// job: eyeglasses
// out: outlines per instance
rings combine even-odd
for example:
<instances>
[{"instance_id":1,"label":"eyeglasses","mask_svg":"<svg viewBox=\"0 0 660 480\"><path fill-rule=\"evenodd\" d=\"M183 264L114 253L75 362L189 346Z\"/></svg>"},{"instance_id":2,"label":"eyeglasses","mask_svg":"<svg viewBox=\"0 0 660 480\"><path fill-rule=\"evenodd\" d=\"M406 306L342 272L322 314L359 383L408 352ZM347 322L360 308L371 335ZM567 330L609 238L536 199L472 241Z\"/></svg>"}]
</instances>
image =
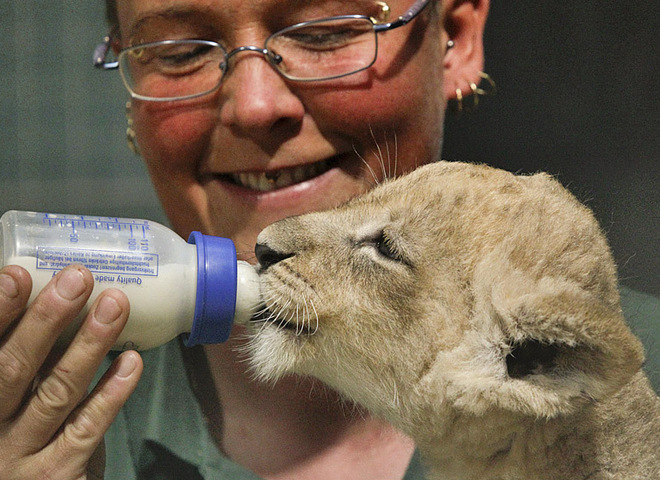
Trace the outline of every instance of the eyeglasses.
<instances>
[{"instance_id":1,"label":"eyeglasses","mask_svg":"<svg viewBox=\"0 0 660 480\"><path fill-rule=\"evenodd\" d=\"M286 79L298 82L326 81L351 75L367 69L376 61L378 49L377 33L397 28L409 23L429 4L431 0L417 0L409 10L392 22L382 24L370 17L359 15L338 16L299 23L275 32L266 39L263 48L255 46L244 46L228 51L219 43L206 40L167 40L133 46L121 50L114 61L108 59L112 38L108 35L94 52L94 67L106 70L119 69L123 81L132 98L158 102L191 99L212 93L219 88L225 75L228 71L230 58L242 52L252 52L263 55L272 67Z\"/></svg>"}]
</instances>

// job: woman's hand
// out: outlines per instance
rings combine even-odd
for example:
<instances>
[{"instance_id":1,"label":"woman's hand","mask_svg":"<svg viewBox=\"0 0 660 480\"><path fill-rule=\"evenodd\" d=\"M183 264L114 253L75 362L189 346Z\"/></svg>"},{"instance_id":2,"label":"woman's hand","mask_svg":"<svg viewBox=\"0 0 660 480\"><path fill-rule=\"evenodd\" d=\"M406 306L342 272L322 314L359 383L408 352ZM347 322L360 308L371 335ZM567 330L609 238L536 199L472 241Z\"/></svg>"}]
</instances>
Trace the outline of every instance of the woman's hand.
<instances>
[{"instance_id":1,"label":"woman's hand","mask_svg":"<svg viewBox=\"0 0 660 480\"><path fill-rule=\"evenodd\" d=\"M99 295L72 342L62 354L51 352L56 339L66 326L78 315L90 296L93 286L93 276L84 267L73 265L57 273L26 310L32 283L29 273L21 267L8 266L0 270L0 480L36 479L71 480L103 478L103 449L99 447L107 430L120 409L136 386L142 370L141 357L135 352L126 352L119 356L91 393L86 392L104 357L125 325L129 311L128 299L120 290L109 290Z\"/></svg>"}]
</instances>

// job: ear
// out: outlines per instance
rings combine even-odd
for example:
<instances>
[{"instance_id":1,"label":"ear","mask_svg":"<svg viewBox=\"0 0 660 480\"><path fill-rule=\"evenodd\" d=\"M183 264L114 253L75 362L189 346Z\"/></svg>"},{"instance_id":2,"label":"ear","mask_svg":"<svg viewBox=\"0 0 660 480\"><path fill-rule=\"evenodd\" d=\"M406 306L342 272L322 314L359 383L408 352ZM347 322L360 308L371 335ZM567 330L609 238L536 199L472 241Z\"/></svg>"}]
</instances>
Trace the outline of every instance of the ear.
<instances>
[{"instance_id":1,"label":"ear","mask_svg":"<svg viewBox=\"0 0 660 480\"><path fill-rule=\"evenodd\" d=\"M444 28L449 40L454 41L454 46L446 52L444 60L444 89L445 99L449 100L458 97L456 92L459 88L465 98L472 93L470 83L478 84L480 80L479 73L483 70L484 60L483 35L489 8L489 0L450 0L445 4L444 17Z\"/></svg>"},{"instance_id":2,"label":"ear","mask_svg":"<svg viewBox=\"0 0 660 480\"><path fill-rule=\"evenodd\" d=\"M493 290L492 311L502 331L507 378L500 391L499 402L502 407L525 411L541 417L550 417L571 412L586 402L602 400L619 390L640 368L643 361L643 350L641 344L626 325L618 305L618 299L606 299L570 281L544 277L538 282L521 276L517 279L510 277Z\"/></svg>"},{"instance_id":3,"label":"ear","mask_svg":"<svg viewBox=\"0 0 660 480\"><path fill-rule=\"evenodd\" d=\"M114 27L110 33L110 47L115 56L121 52L122 48L122 42L120 33L120 29L118 27Z\"/></svg>"}]
</instances>

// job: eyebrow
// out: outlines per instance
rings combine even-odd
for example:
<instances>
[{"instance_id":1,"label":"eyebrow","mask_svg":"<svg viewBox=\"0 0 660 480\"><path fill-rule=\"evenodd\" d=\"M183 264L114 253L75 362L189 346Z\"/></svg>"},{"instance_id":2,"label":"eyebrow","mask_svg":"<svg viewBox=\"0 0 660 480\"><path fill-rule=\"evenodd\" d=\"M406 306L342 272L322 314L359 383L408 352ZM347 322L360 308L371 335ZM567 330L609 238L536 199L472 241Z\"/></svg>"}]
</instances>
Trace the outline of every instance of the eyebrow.
<instances>
[{"instance_id":1,"label":"eyebrow","mask_svg":"<svg viewBox=\"0 0 660 480\"><path fill-rule=\"evenodd\" d=\"M210 9L204 9L197 7L170 7L165 9L161 9L150 12L145 12L130 28L128 32L128 39L132 39L139 34L143 26L148 22L156 19L173 20L183 20L194 16L195 15L210 15L211 13Z\"/></svg>"},{"instance_id":2,"label":"eyebrow","mask_svg":"<svg viewBox=\"0 0 660 480\"><path fill-rule=\"evenodd\" d=\"M144 24L154 19L173 20L182 20L199 16L207 18L214 16L215 12L212 8L195 6L196 5L183 5L181 6L175 6L162 9L156 9L152 11L147 11L128 29L128 39L134 38L140 31ZM347 5L358 9L362 9L376 5L376 0L334 0L333 3L339 6ZM298 6L324 5L331 2L324 0L297 0L293 3Z\"/></svg>"}]
</instances>

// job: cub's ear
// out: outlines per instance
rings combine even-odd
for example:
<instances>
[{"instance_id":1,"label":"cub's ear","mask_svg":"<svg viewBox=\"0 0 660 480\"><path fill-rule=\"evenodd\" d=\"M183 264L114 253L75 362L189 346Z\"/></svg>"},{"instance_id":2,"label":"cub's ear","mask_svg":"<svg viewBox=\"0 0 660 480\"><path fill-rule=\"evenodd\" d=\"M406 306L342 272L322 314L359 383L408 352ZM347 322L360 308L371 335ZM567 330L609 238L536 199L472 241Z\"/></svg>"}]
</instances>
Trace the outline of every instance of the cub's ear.
<instances>
[{"instance_id":1,"label":"cub's ear","mask_svg":"<svg viewBox=\"0 0 660 480\"><path fill-rule=\"evenodd\" d=\"M616 392L641 368L644 358L642 345L625 324L618 302L618 295L613 288L610 299L586 290L573 282L554 278L544 278L536 282L519 274L498 281L491 291L491 312L502 335L503 355L507 376L499 395L499 403L506 408L527 411L543 418L571 412L586 402L600 400Z\"/></svg>"}]
</instances>

